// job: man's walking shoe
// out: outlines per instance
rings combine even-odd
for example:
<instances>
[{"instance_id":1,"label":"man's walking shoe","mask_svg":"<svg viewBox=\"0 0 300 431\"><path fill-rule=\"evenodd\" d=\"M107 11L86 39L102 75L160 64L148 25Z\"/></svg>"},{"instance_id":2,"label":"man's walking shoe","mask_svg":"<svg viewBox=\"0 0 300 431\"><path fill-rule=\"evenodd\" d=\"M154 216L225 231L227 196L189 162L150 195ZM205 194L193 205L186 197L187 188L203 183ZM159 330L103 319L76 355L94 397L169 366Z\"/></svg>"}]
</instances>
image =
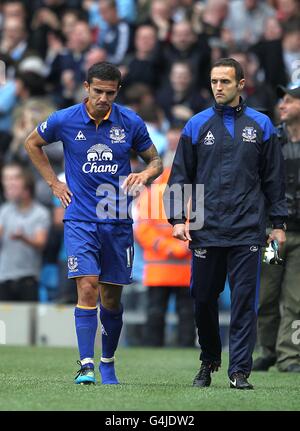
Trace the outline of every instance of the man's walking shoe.
<instances>
[{"instance_id":1,"label":"man's walking shoe","mask_svg":"<svg viewBox=\"0 0 300 431\"><path fill-rule=\"evenodd\" d=\"M81 362L77 360L77 364L81 367L78 371L74 381L76 385L77 384L86 385L95 384L96 382L94 370L94 368L87 366L82 366Z\"/></svg>"},{"instance_id":2,"label":"man's walking shoe","mask_svg":"<svg viewBox=\"0 0 300 431\"><path fill-rule=\"evenodd\" d=\"M195 377L193 381L193 386L198 387L209 387L211 383L211 373L215 371L218 371L219 366L220 368L220 363L212 363L204 361L202 363L199 371Z\"/></svg>"},{"instance_id":3,"label":"man's walking shoe","mask_svg":"<svg viewBox=\"0 0 300 431\"><path fill-rule=\"evenodd\" d=\"M232 374L230 378L230 388L239 389L244 389L248 390L250 389L254 389L253 385L250 384L247 380L246 375L242 372L236 372Z\"/></svg>"},{"instance_id":4,"label":"man's walking shoe","mask_svg":"<svg viewBox=\"0 0 300 431\"><path fill-rule=\"evenodd\" d=\"M268 371L271 366L275 365L276 361L276 358L272 357L258 357L253 363L252 370L255 371Z\"/></svg>"}]
</instances>

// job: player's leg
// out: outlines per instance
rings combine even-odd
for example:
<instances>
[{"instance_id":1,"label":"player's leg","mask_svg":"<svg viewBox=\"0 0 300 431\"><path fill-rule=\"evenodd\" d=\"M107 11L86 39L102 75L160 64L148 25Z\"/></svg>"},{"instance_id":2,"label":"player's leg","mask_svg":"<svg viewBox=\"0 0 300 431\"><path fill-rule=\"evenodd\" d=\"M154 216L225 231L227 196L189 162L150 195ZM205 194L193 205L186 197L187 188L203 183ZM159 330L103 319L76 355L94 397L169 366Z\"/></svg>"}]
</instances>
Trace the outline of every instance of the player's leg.
<instances>
[{"instance_id":1,"label":"player's leg","mask_svg":"<svg viewBox=\"0 0 300 431\"><path fill-rule=\"evenodd\" d=\"M211 372L217 371L221 364L221 352L222 348L219 330L218 305L218 297L220 293L224 288L226 276L226 248L209 247L193 250L192 265L191 293L195 301L195 320L198 333L198 338L201 349L200 359L202 362L201 367L193 382L194 386L202 387L209 386L211 382Z\"/></svg>"},{"instance_id":2,"label":"player's leg","mask_svg":"<svg viewBox=\"0 0 300 431\"><path fill-rule=\"evenodd\" d=\"M229 337L229 363L228 374L230 381L230 387L238 389L251 389L254 387L246 381L251 372L252 366L252 356L256 339L257 312L260 278L261 256L261 250L259 246L246 246L230 247L228 257L228 274L231 293L231 317Z\"/></svg>"},{"instance_id":3,"label":"player's leg","mask_svg":"<svg viewBox=\"0 0 300 431\"><path fill-rule=\"evenodd\" d=\"M108 223L99 223L98 230L98 235L101 241L100 265L101 269L100 280L100 294L101 300L100 315L100 319L102 323L102 351L102 357L99 368L103 384L117 384L118 380L115 375L114 366L114 353L117 348L123 323L123 307L121 303L122 286L132 283L133 243L132 225L119 225Z\"/></svg>"},{"instance_id":4,"label":"player's leg","mask_svg":"<svg viewBox=\"0 0 300 431\"><path fill-rule=\"evenodd\" d=\"M97 312L97 302L99 294L98 289L98 277L80 277L76 279L78 298L78 303L75 309L75 323L81 367L79 374L76 379L76 383L95 383L94 370L94 347L98 321Z\"/></svg>"},{"instance_id":5,"label":"player's leg","mask_svg":"<svg viewBox=\"0 0 300 431\"><path fill-rule=\"evenodd\" d=\"M100 309L100 315L102 334L102 354L99 368L103 384L119 384L118 380L115 374L114 363L114 355L117 348L123 324L123 307L121 303L122 286L111 284L100 283L100 296L101 300Z\"/></svg>"},{"instance_id":6,"label":"player's leg","mask_svg":"<svg viewBox=\"0 0 300 431\"><path fill-rule=\"evenodd\" d=\"M81 367L75 379L75 383L82 383L84 384L95 383L94 372L94 346L98 320L97 313L97 303L99 295L98 284L100 270L99 263L99 245L97 241L96 230L96 224L69 221L65 223L65 242L68 259L68 278L75 278L77 287L78 302L74 312L76 332L77 336Z\"/></svg>"}]
</instances>

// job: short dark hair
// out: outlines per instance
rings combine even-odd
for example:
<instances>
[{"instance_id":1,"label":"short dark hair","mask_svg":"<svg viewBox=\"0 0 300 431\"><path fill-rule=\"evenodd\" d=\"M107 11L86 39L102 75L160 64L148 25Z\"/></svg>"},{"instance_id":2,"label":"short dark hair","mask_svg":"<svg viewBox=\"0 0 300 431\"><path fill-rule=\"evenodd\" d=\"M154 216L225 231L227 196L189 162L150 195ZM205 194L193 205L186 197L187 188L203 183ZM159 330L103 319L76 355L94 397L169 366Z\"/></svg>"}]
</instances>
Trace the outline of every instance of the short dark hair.
<instances>
[{"instance_id":1,"label":"short dark hair","mask_svg":"<svg viewBox=\"0 0 300 431\"><path fill-rule=\"evenodd\" d=\"M211 68L211 72L213 68L225 66L223 67L230 67L234 68L235 72L235 76L238 83L241 79L244 79L244 72L239 62L232 58L222 58L215 62Z\"/></svg>"},{"instance_id":2,"label":"short dark hair","mask_svg":"<svg viewBox=\"0 0 300 431\"><path fill-rule=\"evenodd\" d=\"M106 62L100 62L94 64L88 69L87 76L87 81L90 85L91 83L93 78L99 79L105 81L118 81L118 85L120 85L121 81L121 73L118 68L114 65L110 63Z\"/></svg>"}]
</instances>

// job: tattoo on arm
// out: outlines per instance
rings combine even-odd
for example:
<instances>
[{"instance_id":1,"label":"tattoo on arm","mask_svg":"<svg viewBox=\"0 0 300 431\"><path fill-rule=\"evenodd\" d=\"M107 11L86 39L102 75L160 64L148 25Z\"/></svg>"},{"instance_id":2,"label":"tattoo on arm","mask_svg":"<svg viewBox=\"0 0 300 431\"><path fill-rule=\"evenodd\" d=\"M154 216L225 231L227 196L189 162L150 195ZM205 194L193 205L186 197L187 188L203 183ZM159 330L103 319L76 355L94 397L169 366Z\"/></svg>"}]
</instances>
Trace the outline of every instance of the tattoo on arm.
<instances>
[{"instance_id":1,"label":"tattoo on arm","mask_svg":"<svg viewBox=\"0 0 300 431\"><path fill-rule=\"evenodd\" d=\"M153 144L150 148L143 152L137 154L144 160L144 161L147 165L146 171L147 170L148 170L150 174L150 180L154 179L161 174L163 170L163 166L162 161L160 157L157 152L156 148Z\"/></svg>"}]
</instances>

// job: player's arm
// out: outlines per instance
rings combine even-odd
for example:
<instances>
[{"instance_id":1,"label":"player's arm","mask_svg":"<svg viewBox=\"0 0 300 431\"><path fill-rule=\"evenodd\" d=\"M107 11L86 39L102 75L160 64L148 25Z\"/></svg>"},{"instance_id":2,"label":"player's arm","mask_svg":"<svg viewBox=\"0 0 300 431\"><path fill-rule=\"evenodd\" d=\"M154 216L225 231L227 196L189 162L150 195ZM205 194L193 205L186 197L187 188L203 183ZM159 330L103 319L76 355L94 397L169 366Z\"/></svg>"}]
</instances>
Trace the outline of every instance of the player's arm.
<instances>
[{"instance_id":1,"label":"player's arm","mask_svg":"<svg viewBox=\"0 0 300 431\"><path fill-rule=\"evenodd\" d=\"M42 147L48 144L39 134L36 129L28 136L25 142L25 148L32 162L38 170L41 175L45 180L49 186L52 190L53 194L60 200L65 209L70 203L72 194L67 185L63 182L59 181L55 173L50 164L49 160Z\"/></svg>"},{"instance_id":2,"label":"player's arm","mask_svg":"<svg viewBox=\"0 0 300 431\"><path fill-rule=\"evenodd\" d=\"M162 161L160 157L157 152L156 148L153 144L146 150L137 154L143 159L147 166L142 172L138 173L132 173L127 177L122 186L124 191L131 192L151 182L161 174L163 170L163 166Z\"/></svg>"}]
</instances>

